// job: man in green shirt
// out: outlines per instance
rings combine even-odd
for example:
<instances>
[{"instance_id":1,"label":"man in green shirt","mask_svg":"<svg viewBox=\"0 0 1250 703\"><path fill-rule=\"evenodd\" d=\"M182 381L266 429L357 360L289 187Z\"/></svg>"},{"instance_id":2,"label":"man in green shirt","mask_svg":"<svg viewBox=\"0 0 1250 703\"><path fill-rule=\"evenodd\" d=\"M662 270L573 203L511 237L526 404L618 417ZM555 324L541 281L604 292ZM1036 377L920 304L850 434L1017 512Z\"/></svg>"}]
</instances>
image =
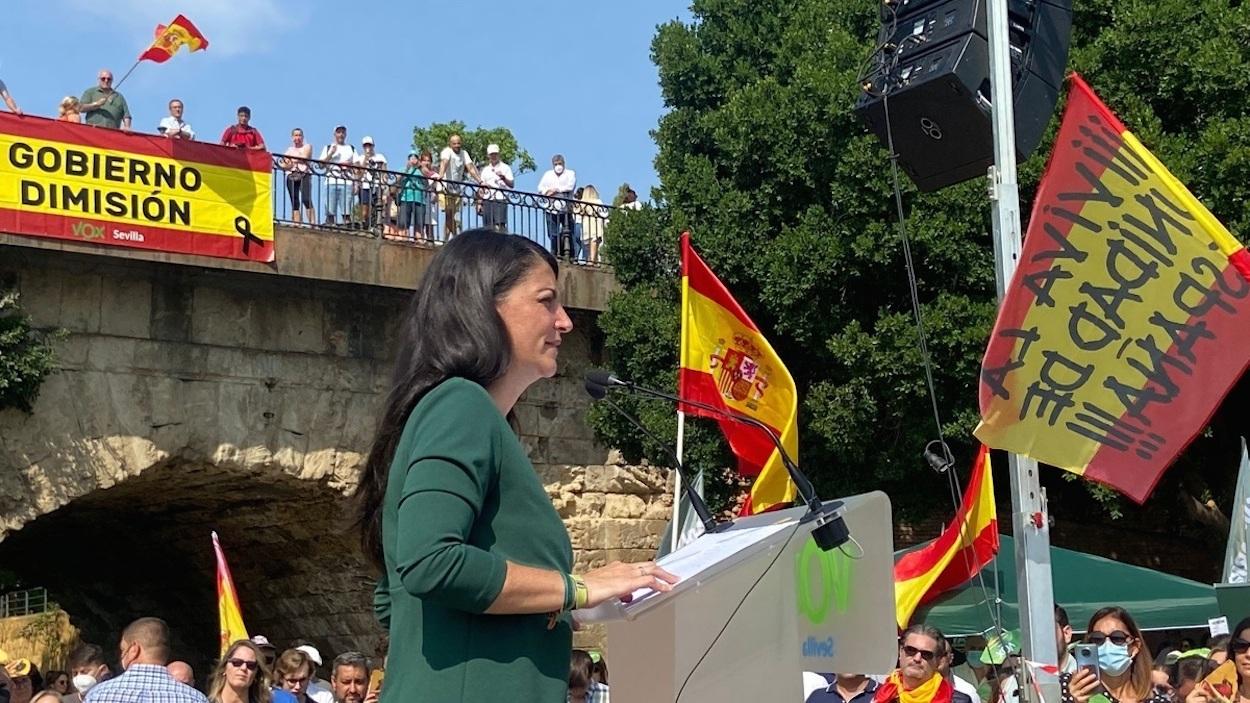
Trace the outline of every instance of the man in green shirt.
<instances>
[{"instance_id":1,"label":"man in green shirt","mask_svg":"<svg viewBox=\"0 0 1250 703\"><path fill-rule=\"evenodd\" d=\"M124 96L112 88L113 74L107 69L102 69L98 75L99 84L85 90L80 102L85 124L123 130L128 132L131 128L131 115Z\"/></svg>"}]
</instances>

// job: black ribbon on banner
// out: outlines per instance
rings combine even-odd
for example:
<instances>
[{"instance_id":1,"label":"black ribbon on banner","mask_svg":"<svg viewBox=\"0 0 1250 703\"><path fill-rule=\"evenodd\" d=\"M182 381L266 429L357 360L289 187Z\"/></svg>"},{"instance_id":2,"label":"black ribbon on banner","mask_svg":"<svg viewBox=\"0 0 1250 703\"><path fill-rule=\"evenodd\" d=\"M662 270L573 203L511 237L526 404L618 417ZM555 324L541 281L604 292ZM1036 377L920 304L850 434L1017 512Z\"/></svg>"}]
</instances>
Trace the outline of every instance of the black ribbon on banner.
<instances>
[{"instance_id":1,"label":"black ribbon on banner","mask_svg":"<svg viewBox=\"0 0 1250 703\"><path fill-rule=\"evenodd\" d=\"M234 225L237 233L243 237L243 241L242 250L244 254L248 253L251 242L254 241L260 246L264 246L264 240L256 236L251 229L250 220L246 217L241 215L235 218Z\"/></svg>"}]
</instances>

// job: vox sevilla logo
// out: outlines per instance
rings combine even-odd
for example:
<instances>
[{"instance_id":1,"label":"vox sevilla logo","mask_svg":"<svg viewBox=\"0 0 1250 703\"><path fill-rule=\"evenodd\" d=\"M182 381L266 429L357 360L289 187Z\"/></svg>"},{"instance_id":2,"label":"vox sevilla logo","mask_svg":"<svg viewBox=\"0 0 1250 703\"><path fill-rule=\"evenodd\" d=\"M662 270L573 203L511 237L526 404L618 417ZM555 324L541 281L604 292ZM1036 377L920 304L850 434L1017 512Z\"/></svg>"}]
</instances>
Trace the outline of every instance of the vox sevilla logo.
<instances>
[{"instance_id":1,"label":"vox sevilla logo","mask_svg":"<svg viewBox=\"0 0 1250 703\"><path fill-rule=\"evenodd\" d=\"M796 557L795 576L798 610L812 623L819 626L826 619L832 606L840 613L845 613L849 605L853 561L839 550L822 551L812 539L808 539L805 546Z\"/></svg>"},{"instance_id":2,"label":"vox sevilla logo","mask_svg":"<svg viewBox=\"0 0 1250 703\"><path fill-rule=\"evenodd\" d=\"M74 237L89 240L100 239L104 238L104 227L93 225L91 223L83 221L79 221L71 224L71 231Z\"/></svg>"}]
</instances>

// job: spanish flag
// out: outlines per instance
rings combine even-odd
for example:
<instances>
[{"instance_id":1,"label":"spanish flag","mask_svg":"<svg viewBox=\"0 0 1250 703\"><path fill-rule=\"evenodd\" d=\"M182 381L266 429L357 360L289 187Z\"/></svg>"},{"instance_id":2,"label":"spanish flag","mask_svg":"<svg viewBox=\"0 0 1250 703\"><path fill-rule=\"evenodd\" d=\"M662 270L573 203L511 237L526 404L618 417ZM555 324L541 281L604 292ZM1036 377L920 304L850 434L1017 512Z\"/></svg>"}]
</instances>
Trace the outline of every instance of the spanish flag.
<instances>
[{"instance_id":1,"label":"spanish flag","mask_svg":"<svg viewBox=\"0 0 1250 703\"><path fill-rule=\"evenodd\" d=\"M905 554L895 563L894 572L897 623L900 630L907 627L917 607L932 600L944 592L961 585L971 579L992 559L999 549L999 538L989 448L981 446L959 508L953 520L937 539L919 549Z\"/></svg>"},{"instance_id":2,"label":"spanish flag","mask_svg":"<svg viewBox=\"0 0 1250 703\"><path fill-rule=\"evenodd\" d=\"M681 235L682 287L679 388L679 397L736 412L760 420L777 434L790 457L797 462L797 392L794 380L765 337L690 245L688 231ZM681 409L693 415L715 418L738 461L742 475L757 476L741 514L754 514L794 500L795 488L771 439L761 429L714 417L700 409L683 405Z\"/></svg>"},{"instance_id":3,"label":"spanish flag","mask_svg":"<svg viewBox=\"0 0 1250 703\"><path fill-rule=\"evenodd\" d=\"M148 60L158 63L162 63L170 59L183 46L187 47L190 53L208 48L208 41L198 29L186 18L182 15L178 15L169 25L157 25L155 32L155 38L152 44L145 52L140 55L139 60Z\"/></svg>"},{"instance_id":4,"label":"spanish flag","mask_svg":"<svg viewBox=\"0 0 1250 703\"><path fill-rule=\"evenodd\" d=\"M979 392L981 419L974 435L988 446L1021 454L1116 488L1139 503L1146 499L1164 471L1203 428L1250 362L1250 254L1216 217L1134 136L1078 75L1072 75L1067 105L1051 157L1037 192L1016 273L1008 287L983 360Z\"/></svg>"},{"instance_id":5,"label":"spanish flag","mask_svg":"<svg viewBox=\"0 0 1250 703\"><path fill-rule=\"evenodd\" d=\"M244 624L238 599L231 574L219 541L217 534L214 530L211 534L215 556L217 575L217 595L219 611L219 628L221 655L225 654L231 643L241 639L248 639L248 635Z\"/></svg>"}]
</instances>

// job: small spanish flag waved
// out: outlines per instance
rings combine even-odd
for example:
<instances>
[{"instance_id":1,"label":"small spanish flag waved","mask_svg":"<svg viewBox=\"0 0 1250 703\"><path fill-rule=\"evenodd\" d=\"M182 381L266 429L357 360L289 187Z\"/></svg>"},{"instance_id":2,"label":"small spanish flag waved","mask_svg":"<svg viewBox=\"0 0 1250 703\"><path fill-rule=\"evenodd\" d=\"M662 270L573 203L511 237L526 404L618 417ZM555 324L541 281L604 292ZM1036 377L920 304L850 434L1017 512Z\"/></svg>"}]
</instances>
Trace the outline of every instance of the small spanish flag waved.
<instances>
[{"instance_id":1,"label":"small spanish flag waved","mask_svg":"<svg viewBox=\"0 0 1250 703\"><path fill-rule=\"evenodd\" d=\"M721 282L691 247L688 231L681 235L682 285L679 397L733 411L760 420L777 434L790 457L797 462L797 390L792 376L761 332ZM757 477L740 514L751 515L794 500L796 490L771 439L758 428L718 418L706 412L683 404L681 409L693 415L715 418L739 463L740 474Z\"/></svg>"},{"instance_id":2,"label":"small spanish flag waved","mask_svg":"<svg viewBox=\"0 0 1250 703\"><path fill-rule=\"evenodd\" d=\"M217 594L219 613L219 628L221 655L225 654L231 643L241 639L249 639L243 620L237 594L230 571L220 544L217 534L214 530L211 534L216 563Z\"/></svg>"},{"instance_id":3,"label":"small spanish flag waved","mask_svg":"<svg viewBox=\"0 0 1250 703\"><path fill-rule=\"evenodd\" d=\"M203 50L208 47L208 41L198 29L186 18L182 15L178 15L169 25L157 25L155 32L155 39L150 47L144 53L140 55L139 60L148 60L158 63L162 63L170 59L183 45L191 52Z\"/></svg>"},{"instance_id":4,"label":"small spanish flag waved","mask_svg":"<svg viewBox=\"0 0 1250 703\"><path fill-rule=\"evenodd\" d=\"M899 558L894 567L897 624L900 630L907 627L915 611L919 606L968 581L992 559L999 549L999 540L989 448L982 445L978 454L959 508L953 520L936 540Z\"/></svg>"}]
</instances>

